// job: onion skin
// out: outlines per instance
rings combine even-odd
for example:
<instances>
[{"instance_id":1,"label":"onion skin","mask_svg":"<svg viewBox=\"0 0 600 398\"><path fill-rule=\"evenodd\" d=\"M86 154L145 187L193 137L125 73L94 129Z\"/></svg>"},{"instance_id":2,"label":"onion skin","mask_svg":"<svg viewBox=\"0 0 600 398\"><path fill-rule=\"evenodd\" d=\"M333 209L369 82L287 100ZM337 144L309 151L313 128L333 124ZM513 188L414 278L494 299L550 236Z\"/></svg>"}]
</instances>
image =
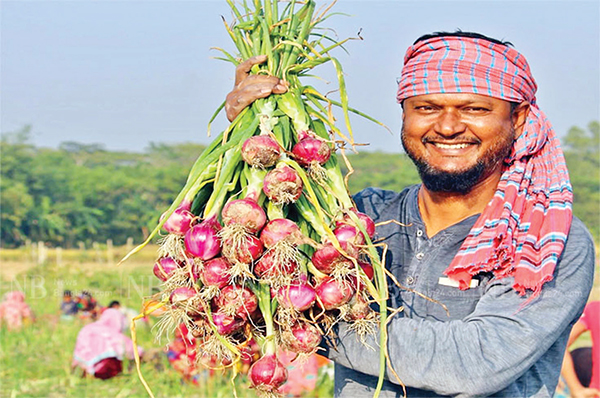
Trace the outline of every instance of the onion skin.
<instances>
[{"instance_id":1,"label":"onion skin","mask_svg":"<svg viewBox=\"0 0 600 398\"><path fill-rule=\"evenodd\" d=\"M349 310L345 317L346 320L351 321L356 321L368 318L372 314L374 313L370 306L363 296L362 294L356 294L349 304Z\"/></svg>"},{"instance_id":2,"label":"onion skin","mask_svg":"<svg viewBox=\"0 0 600 398\"><path fill-rule=\"evenodd\" d=\"M342 225L335 228L333 232L340 243L343 242L347 242L353 245L365 245L365 239L363 235L357 227L350 225Z\"/></svg>"},{"instance_id":3,"label":"onion skin","mask_svg":"<svg viewBox=\"0 0 600 398\"><path fill-rule=\"evenodd\" d=\"M292 275L296 273L299 267L298 263L292 260L287 260L284 262L276 262L276 258L277 254L273 251L267 251L254 265L253 271L255 275L261 278L275 278L280 275Z\"/></svg>"},{"instance_id":4,"label":"onion skin","mask_svg":"<svg viewBox=\"0 0 600 398\"><path fill-rule=\"evenodd\" d=\"M266 354L254 363L250 368L248 374L251 384L251 386L261 391L270 392L276 392L287 380L288 376L288 372L286 368L277 358L274 354Z\"/></svg>"},{"instance_id":5,"label":"onion skin","mask_svg":"<svg viewBox=\"0 0 600 398\"><path fill-rule=\"evenodd\" d=\"M223 223L228 226L235 224L243 226L249 233L254 234L258 233L264 226L266 224L267 218L265 213L261 206L254 200L249 198L231 200L223 207L221 215Z\"/></svg>"},{"instance_id":6,"label":"onion skin","mask_svg":"<svg viewBox=\"0 0 600 398\"><path fill-rule=\"evenodd\" d=\"M202 260L208 260L218 255L221 250L219 234L220 226L216 218L205 219L202 223L196 225L189 229L185 235L184 240L186 251L193 256L201 259Z\"/></svg>"},{"instance_id":7,"label":"onion skin","mask_svg":"<svg viewBox=\"0 0 600 398\"><path fill-rule=\"evenodd\" d=\"M170 302L173 304L177 304L182 303L196 296L197 293L195 289L187 287L179 287L174 289L170 296Z\"/></svg>"},{"instance_id":8,"label":"onion skin","mask_svg":"<svg viewBox=\"0 0 600 398\"><path fill-rule=\"evenodd\" d=\"M258 299L254 293L248 287L235 285L226 285L221 291L219 295L213 301L218 310L241 319L246 319L258 309Z\"/></svg>"},{"instance_id":9,"label":"onion skin","mask_svg":"<svg viewBox=\"0 0 600 398\"><path fill-rule=\"evenodd\" d=\"M255 136L249 138L243 143L241 153L242 159L251 166L255 167L264 168L272 167L278 160L281 153L281 149L278 143L274 139L267 135L261 135Z\"/></svg>"},{"instance_id":10,"label":"onion skin","mask_svg":"<svg viewBox=\"0 0 600 398\"><path fill-rule=\"evenodd\" d=\"M218 333L221 335L228 335L240 329L246 322L244 319L236 318L238 317L231 316L219 311L212 313L213 323L214 323Z\"/></svg>"},{"instance_id":11,"label":"onion skin","mask_svg":"<svg viewBox=\"0 0 600 398\"><path fill-rule=\"evenodd\" d=\"M374 269L372 265L368 263L362 261L358 261L359 266L360 266L368 278L369 280L373 280L374 276Z\"/></svg>"},{"instance_id":12,"label":"onion skin","mask_svg":"<svg viewBox=\"0 0 600 398\"><path fill-rule=\"evenodd\" d=\"M199 277L204 286L214 286L221 289L228 285L230 281L230 277L228 273L231 266L225 258L221 257L217 257L205 262L200 272Z\"/></svg>"},{"instance_id":13,"label":"onion skin","mask_svg":"<svg viewBox=\"0 0 600 398\"><path fill-rule=\"evenodd\" d=\"M362 225L370 239L374 238L376 228L375 224L371 217L364 213L353 210L352 211L358 218L361 221ZM345 215L342 220L336 222L336 227L343 225L350 225L355 226L354 221L347 215Z\"/></svg>"},{"instance_id":14,"label":"onion skin","mask_svg":"<svg viewBox=\"0 0 600 398\"><path fill-rule=\"evenodd\" d=\"M276 294L277 300L281 306L288 308L293 308L300 312L307 310L313 305L316 299L316 293L313 287L304 281L298 281L279 289Z\"/></svg>"},{"instance_id":15,"label":"onion skin","mask_svg":"<svg viewBox=\"0 0 600 398\"><path fill-rule=\"evenodd\" d=\"M284 163L280 163L276 168L268 172L264 179L263 191L268 198L275 204L284 204L293 203L301 196L303 189L303 184L302 180L296 171L292 168Z\"/></svg>"},{"instance_id":16,"label":"onion skin","mask_svg":"<svg viewBox=\"0 0 600 398\"><path fill-rule=\"evenodd\" d=\"M321 304L325 310L329 310L337 308L349 302L352 298L355 292L355 290L351 282L338 280L330 277L326 277L316 286L315 290Z\"/></svg>"},{"instance_id":17,"label":"onion skin","mask_svg":"<svg viewBox=\"0 0 600 398\"><path fill-rule=\"evenodd\" d=\"M311 260L314 266L320 271L326 274L331 274L336 269L340 267L349 268L353 266L353 262L344 256L330 243L324 245L313 253ZM354 246L342 241L339 246L351 256L357 256L358 253Z\"/></svg>"},{"instance_id":18,"label":"onion skin","mask_svg":"<svg viewBox=\"0 0 600 398\"><path fill-rule=\"evenodd\" d=\"M225 240L223 243L222 254L232 263L237 263L250 264L259 259L263 252L264 246L261 240L254 235L248 235L242 245L238 249L232 248L233 243L231 239Z\"/></svg>"},{"instance_id":19,"label":"onion skin","mask_svg":"<svg viewBox=\"0 0 600 398\"><path fill-rule=\"evenodd\" d=\"M286 348L297 353L312 353L317 349L322 339L322 333L317 327L307 322L300 322L291 326L290 329L286 330L282 333L282 338L286 345Z\"/></svg>"},{"instance_id":20,"label":"onion skin","mask_svg":"<svg viewBox=\"0 0 600 398\"><path fill-rule=\"evenodd\" d=\"M295 245L301 244L302 236L300 229L296 223L291 220L283 218L273 219L267 223L261 232L260 238L266 248L269 249L279 242L283 240Z\"/></svg>"},{"instance_id":21,"label":"onion skin","mask_svg":"<svg viewBox=\"0 0 600 398\"><path fill-rule=\"evenodd\" d=\"M196 218L187 208L183 207L179 207L170 215L163 225L163 229L172 234L179 235L184 235L190 229L192 221Z\"/></svg>"},{"instance_id":22,"label":"onion skin","mask_svg":"<svg viewBox=\"0 0 600 398\"><path fill-rule=\"evenodd\" d=\"M177 269L182 266L173 259L174 258L168 257L162 257L156 261L153 268L153 272L156 277L164 283Z\"/></svg>"},{"instance_id":23,"label":"onion skin","mask_svg":"<svg viewBox=\"0 0 600 398\"><path fill-rule=\"evenodd\" d=\"M328 161L331 155L331 148L324 140L317 137L310 133L305 132L299 135L300 141L292 148L292 153L296 161L303 167L309 167L315 163L322 165Z\"/></svg>"}]
</instances>

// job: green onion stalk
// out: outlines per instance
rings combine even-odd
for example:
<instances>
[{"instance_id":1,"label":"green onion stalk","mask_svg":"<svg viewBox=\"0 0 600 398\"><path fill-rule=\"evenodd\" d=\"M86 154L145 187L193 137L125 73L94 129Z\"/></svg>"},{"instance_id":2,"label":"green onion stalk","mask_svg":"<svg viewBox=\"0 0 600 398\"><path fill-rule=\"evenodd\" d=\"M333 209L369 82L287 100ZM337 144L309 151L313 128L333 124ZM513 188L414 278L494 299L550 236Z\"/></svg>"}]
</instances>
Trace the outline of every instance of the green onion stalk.
<instances>
[{"instance_id":1,"label":"green onion stalk","mask_svg":"<svg viewBox=\"0 0 600 398\"><path fill-rule=\"evenodd\" d=\"M223 366L236 369L247 347L260 345L262 358L250 366L249 381L260 396L276 396L286 376L276 357L282 349L307 356L317 351L324 337L332 337L332 326L341 321L349 322L361 341L380 330L381 370L375 396L379 394L384 379L387 346L386 323L388 317L386 277L382 258L373 241L375 227L372 220L356 210L335 154L338 147L355 149L349 114L353 113L382 125L374 119L349 106L341 63L331 53L343 49L349 39L337 40L323 24L332 14L329 8L317 11L315 1L244 0L240 3L227 0L234 18L225 27L235 47L235 52L217 48L223 54L218 58L237 65L253 56L266 55L266 62L252 66L250 73L277 77L287 85L287 92L258 100L242 111L228 127L201 153L191 169L184 186L145 241L125 256L122 262L143 248L158 235L163 235L154 272L162 282L162 292L156 298L166 310L160 322L163 334L169 335L179 323L198 339L197 351L224 359ZM315 68L325 64L332 64L337 76L339 99L332 99L305 82ZM332 107L341 108L346 132L338 128ZM299 328L307 338L299 342L291 338ZM209 121L209 126L223 108L222 103ZM378 303L378 313L371 309L371 303Z\"/></svg>"}]
</instances>

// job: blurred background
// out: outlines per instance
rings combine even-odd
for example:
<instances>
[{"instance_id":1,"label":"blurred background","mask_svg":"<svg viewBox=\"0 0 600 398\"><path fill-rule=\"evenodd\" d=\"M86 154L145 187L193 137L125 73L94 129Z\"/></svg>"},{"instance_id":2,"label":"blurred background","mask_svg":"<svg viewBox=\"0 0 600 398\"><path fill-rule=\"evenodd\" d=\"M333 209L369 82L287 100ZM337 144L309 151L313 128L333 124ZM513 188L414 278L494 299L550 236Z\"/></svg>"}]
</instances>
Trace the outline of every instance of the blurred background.
<instances>
[{"instance_id":1,"label":"blurred background","mask_svg":"<svg viewBox=\"0 0 600 398\"><path fill-rule=\"evenodd\" d=\"M1 294L21 290L36 319L15 331L3 324L0 336L0 396L141 397L146 395L130 363L125 363L123 375L107 381L84 377L70 369L77 333L92 320L90 310L66 320L61 307L68 289L76 300L85 291L96 300L98 314L115 299L130 314L140 312L143 299L154 294L160 282L152 273L157 247L148 247L118 268L116 262L147 236L183 185L192 163L211 140L206 127L233 84L234 65L218 60L218 47L234 51L222 20L233 21L226 1L4 1L0 3L0 106ZM400 74L404 52L418 36L435 31L476 31L511 43L527 57L538 84L538 103L555 127L563 145L575 194L574 213L586 223L596 242L600 242L600 4L596 1L338 1L333 10L341 13L327 20L333 35L356 38L335 54L344 70L350 105L381 121L389 130L356 117L352 119L356 143L368 144L348 156L355 171L350 180L351 193L371 185L396 190L419 181L416 172L403 153L399 142L401 111L395 101L396 79ZM200 384L183 380L162 349L168 342L154 342L151 329L157 318L149 317L139 321L138 344L156 354L141 366L157 396L231 396L230 374L204 372ZM314 83L324 93L338 86L334 68L328 64L316 69ZM319 373L318 388L304 396L332 396L331 365L324 365ZM222 113L212 122L213 137L229 124ZM237 383L240 396L250 395L242 375ZM600 298L597 282L593 297Z\"/></svg>"}]
</instances>

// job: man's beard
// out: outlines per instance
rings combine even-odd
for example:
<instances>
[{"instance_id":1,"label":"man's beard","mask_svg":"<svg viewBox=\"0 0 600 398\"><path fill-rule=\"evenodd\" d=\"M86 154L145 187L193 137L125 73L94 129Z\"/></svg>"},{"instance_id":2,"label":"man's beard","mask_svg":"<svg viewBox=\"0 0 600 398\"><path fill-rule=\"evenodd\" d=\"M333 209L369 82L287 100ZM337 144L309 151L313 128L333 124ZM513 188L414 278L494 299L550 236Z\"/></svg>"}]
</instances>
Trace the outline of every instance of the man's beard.
<instances>
[{"instance_id":1,"label":"man's beard","mask_svg":"<svg viewBox=\"0 0 600 398\"><path fill-rule=\"evenodd\" d=\"M502 162L510 155L513 145L514 129L511 129L511 134L501 138L498 142L491 146L477 161L474 165L466 169L452 172L436 169L426 162L423 158L419 157L406 146L403 127L401 138L402 144L405 151L417 168L419 174L424 186L431 192L440 192L465 194L471 191L475 186L492 172Z\"/></svg>"}]
</instances>

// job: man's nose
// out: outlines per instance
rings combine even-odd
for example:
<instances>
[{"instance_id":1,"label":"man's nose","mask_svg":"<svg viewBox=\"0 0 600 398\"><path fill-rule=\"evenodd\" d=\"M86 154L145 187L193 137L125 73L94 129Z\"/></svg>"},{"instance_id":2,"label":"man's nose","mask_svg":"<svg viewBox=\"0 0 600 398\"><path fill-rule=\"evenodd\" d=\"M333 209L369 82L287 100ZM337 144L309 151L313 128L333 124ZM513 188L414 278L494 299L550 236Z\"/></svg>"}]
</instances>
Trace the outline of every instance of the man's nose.
<instances>
[{"instance_id":1,"label":"man's nose","mask_svg":"<svg viewBox=\"0 0 600 398\"><path fill-rule=\"evenodd\" d=\"M434 127L436 132L441 135L448 136L452 136L464 132L466 128L465 124L462 120L458 111L454 109L446 110L441 112L436 122Z\"/></svg>"}]
</instances>

